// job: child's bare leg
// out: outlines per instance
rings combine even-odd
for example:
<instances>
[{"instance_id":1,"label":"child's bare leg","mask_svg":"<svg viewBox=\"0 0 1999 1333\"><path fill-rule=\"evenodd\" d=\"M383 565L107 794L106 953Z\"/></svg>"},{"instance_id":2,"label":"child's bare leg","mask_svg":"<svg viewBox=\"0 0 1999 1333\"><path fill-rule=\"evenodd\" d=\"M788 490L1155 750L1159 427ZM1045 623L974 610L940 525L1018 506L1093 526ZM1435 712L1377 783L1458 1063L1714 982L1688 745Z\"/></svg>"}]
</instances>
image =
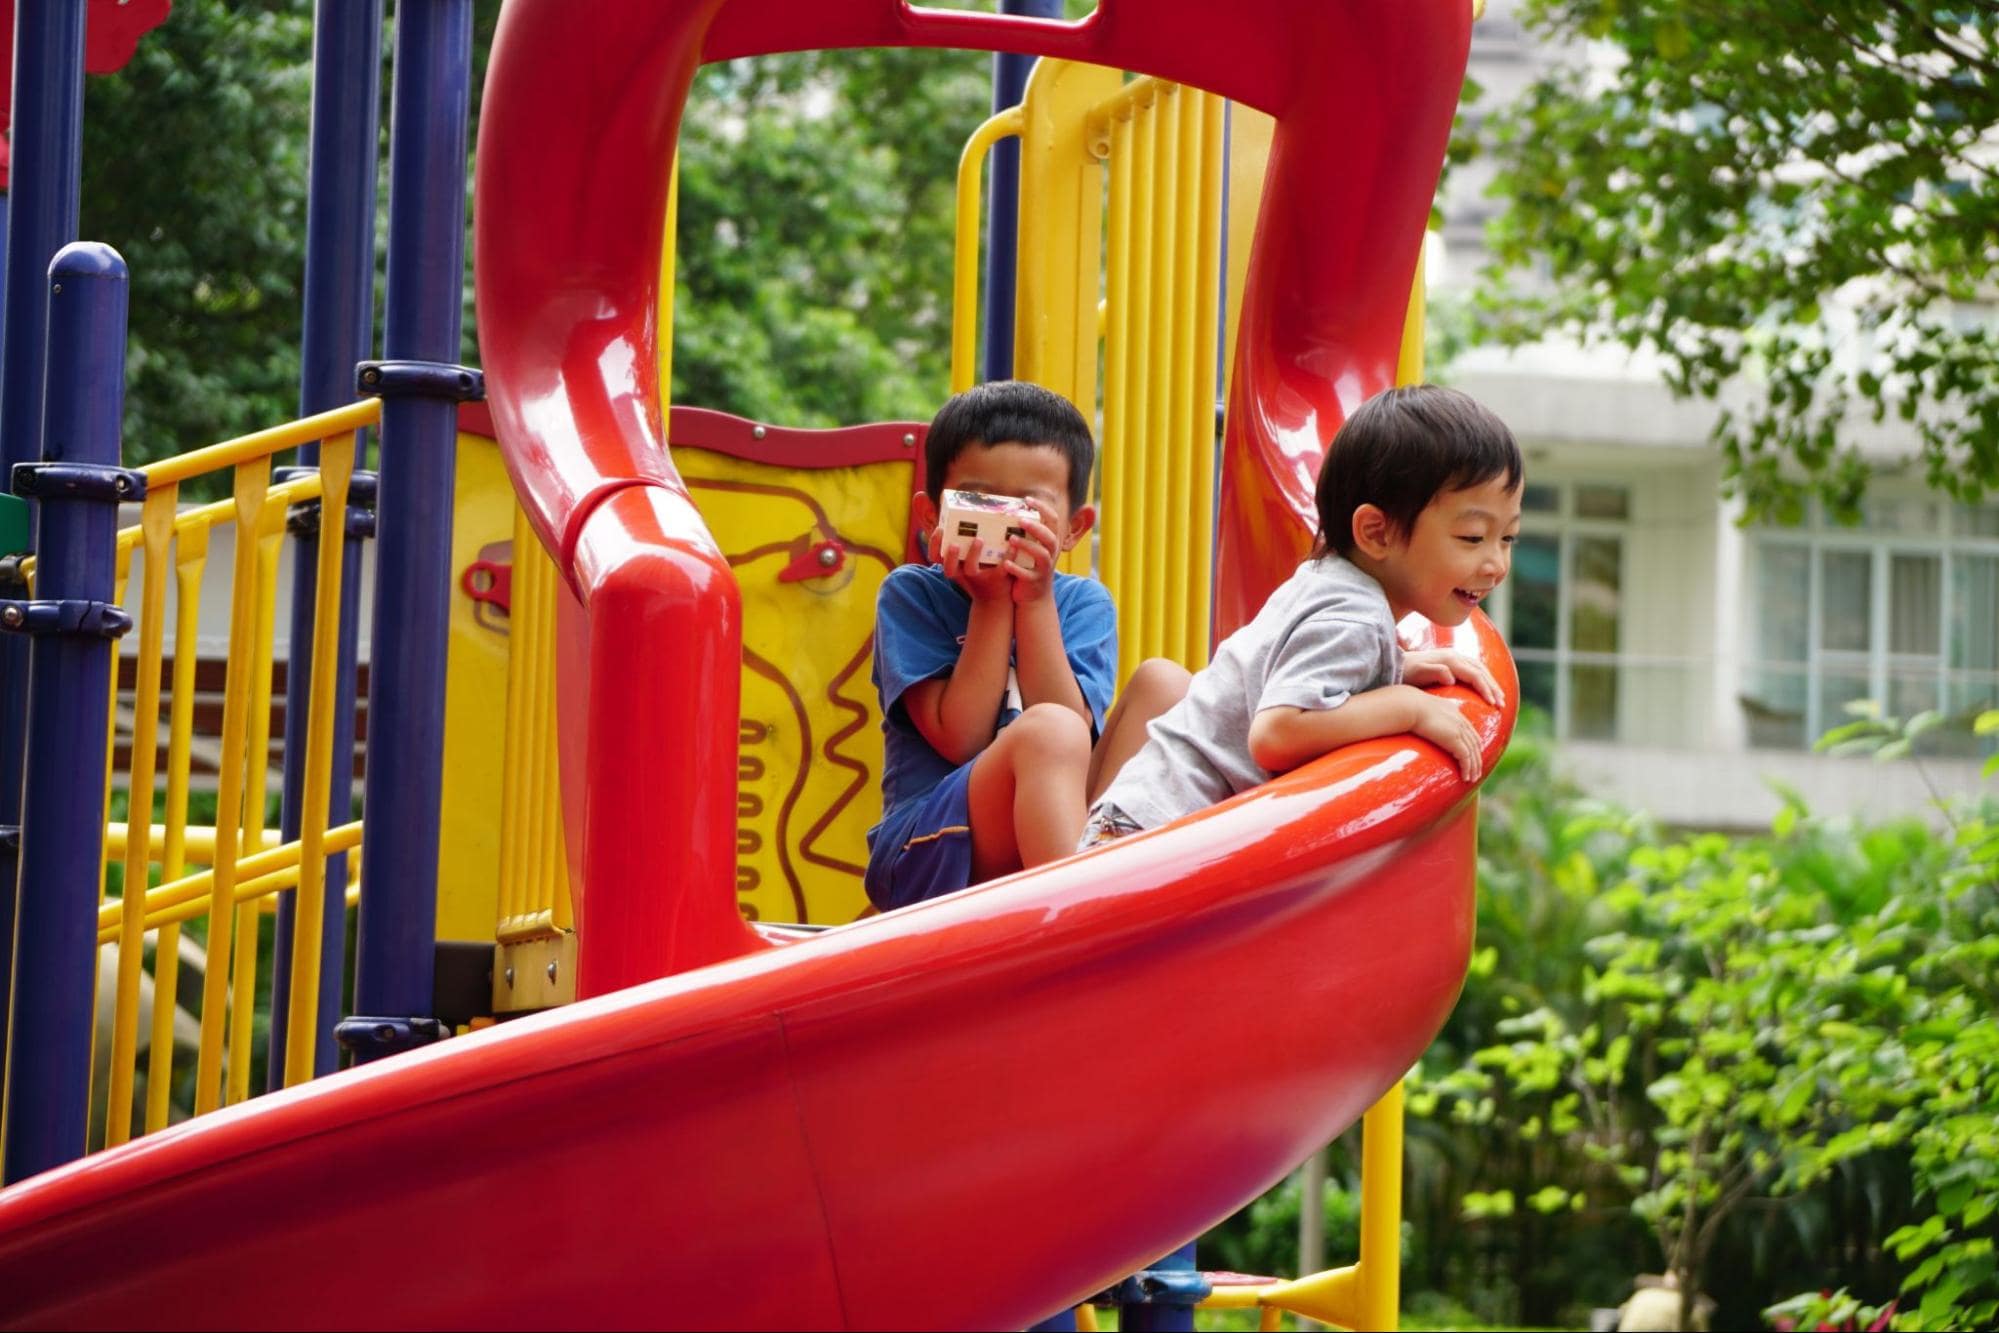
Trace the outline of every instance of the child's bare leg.
<instances>
[{"instance_id":1,"label":"child's bare leg","mask_svg":"<svg viewBox=\"0 0 1999 1333\"><path fill-rule=\"evenodd\" d=\"M1007 726L975 761L968 784L968 804L972 830L973 878L976 883L1073 853L1086 817L1085 787L1090 759L1089 725L1074 711L1056 704L1034 704Z\"/></svg>"},{"instance_id":2,"label":"child's bare leg","mask_svg":"<svg viewBox=\"0 0 1999 1333\"><path fill-rule=\"evenodd\" d=\"M1169 658L1153 658L1139 664L1107 718L1091 759L1087 783L1088 803L1095 803L1127 761L1144 745L1148 723L1172 707L1186 694L1192 676L1184 667Z\"/></svg>"}]
</instances>

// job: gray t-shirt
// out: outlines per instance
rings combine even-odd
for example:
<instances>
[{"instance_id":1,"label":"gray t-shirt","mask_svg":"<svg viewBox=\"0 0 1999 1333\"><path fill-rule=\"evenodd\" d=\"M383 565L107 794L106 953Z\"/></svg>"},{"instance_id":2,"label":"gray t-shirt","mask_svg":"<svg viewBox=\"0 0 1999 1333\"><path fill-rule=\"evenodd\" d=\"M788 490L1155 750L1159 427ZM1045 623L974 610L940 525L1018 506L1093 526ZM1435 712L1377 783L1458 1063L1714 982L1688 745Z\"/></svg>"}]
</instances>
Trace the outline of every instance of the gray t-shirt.
<instances>
[{"instance_id":1,"label":"gray t-shirt","mask_svg":"<svg viewBox=\"0 0 1999 1333\"><path fill-rule=\"evenodd\" d=\"M1378 582L1342 557L1331 555L1306 560L1269 598L1253 620L1223 641L1209 666L1196 674L1184 699L1149 725L1147 743L1128 761L1097 804L1113 804L1143 828L1153 828L1267 781L1272 776L1250 757L1248 737L1252 719L1263 709L1286 706L1309 710L1337 709L1351 696L1398 682L1401 674L1401 653L1390 608Z\"/></svg>"}]
</instances>

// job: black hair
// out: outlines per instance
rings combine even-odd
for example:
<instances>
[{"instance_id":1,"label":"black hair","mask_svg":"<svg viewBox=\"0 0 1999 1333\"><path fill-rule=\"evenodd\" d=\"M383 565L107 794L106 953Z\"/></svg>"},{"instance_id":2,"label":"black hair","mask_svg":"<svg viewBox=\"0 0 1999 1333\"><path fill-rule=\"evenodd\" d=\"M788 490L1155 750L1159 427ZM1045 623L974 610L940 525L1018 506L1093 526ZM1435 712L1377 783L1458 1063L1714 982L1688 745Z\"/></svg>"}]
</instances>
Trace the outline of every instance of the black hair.
<instances>
[{"instance_id":1,"label":"black hair","mask_svg":"<svg viewBox=\"0 0 1999 1333\"><path fill-rule=\"evenodd\" d=\"M1078 409L1064 397L1038 384L1013 379L981 383L947 400L934 417L927 434L925 456L925 490L933 502L939 502L948 466L970 447L1014 443L1061 450L1069 465L1068 498L1072 512L1086 505L1096 449L1090 427Z\"/></svg>"},{"instance_id":2,"label":"black hair","mask_svg":"<svg viewBox=\"0 0 1999 1333\"><path fill-rule=\"evenodd\" d=\"M1324 459L1316 491L1320 530L1316 551L1353 555L1353 514L1363 503L1379 507L1399 535L1411 533L1418 517L1438 494L1478 485L1503 475L1509 490L1519 487L1524 471L1520 450L1510 430L1492 411L1460 391L1428 384L1389 389L1363 402L1340 427Z\"/></svg>"}]
</instances>

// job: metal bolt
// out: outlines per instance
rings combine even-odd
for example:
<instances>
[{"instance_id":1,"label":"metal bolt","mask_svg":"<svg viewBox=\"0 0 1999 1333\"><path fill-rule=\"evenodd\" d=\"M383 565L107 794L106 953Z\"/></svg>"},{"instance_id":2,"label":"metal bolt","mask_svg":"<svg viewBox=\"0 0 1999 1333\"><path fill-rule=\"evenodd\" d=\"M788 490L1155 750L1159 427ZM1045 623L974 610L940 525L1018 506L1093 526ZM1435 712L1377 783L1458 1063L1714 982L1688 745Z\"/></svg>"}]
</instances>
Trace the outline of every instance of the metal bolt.
<instances>
[{"instance_id":1,"label":"metal bolt","mask_svg":"<svg viewBox=\"0 0 1999 1333\"><path fill-rule=\"evenodd\" d=\"M364 370L362 378L365 383L373 384L378 382L382 376L379 368L371 368Z\"/></svg>"},{"instance_id":2,"label":"metal bolt","mask_svg":"<svg viewBox=\"0 0 1999 1333\"><path fill-rule=\"evenodd\" d=\"M546 975L548 980L551 984L557 981L558 965L556 961L552 960L546 965Z\"/></svg>"},{"instance_id":3,"label":"metal bolt","mask_svg":"<svg viewBox=\"0 0 1999 1333\"><path fill-rule=\"evenodd\" d=\"M114 478L113 485L114 491L120 495L128 495L132 489L132 482L128 476L119 475Z\"/></svg>"},{"instance_id":4,"label":"metal bolt","mask_svg":"<svg viewBox=\"0 0 1999 1333\"><path fill-rule=\"evenodd\" d=\"M905 448L913 448L915 444L915 435L912 433L905 433L902 437L902 443Z\"/></svg>"},{"instance_id":5,"label":"metal bolt","mask_svg":"<svg viewBox=\"0 0 1999 1333\"><path fill-rule=\"evenodd\" d=\"M60 295L63 290L61 283L53 283L51 290L53 295Z\"/></svg>"},{"instance_id":6,"label":"metal bolt","mask_svg":"<svg viewBox=\"0 0 1999 1333\"><path fill-rule=\"evenodd\" d=\"M838 564L840 557L839 552L835 547L825 546L820 549L817 559L821 566L830 569Z\"/></svg>"},{"instance_id":7,"label":"metal bolt","mask_svg":"<svg viewBox=\"0 0 1999 1333\"><path fill-rule=\"evenodd\" d=\"M753 427L752 434L753 438L758 440L765 439L767 432L766 427L762 425L757 425Z\"/></svg>"},{"instance_id":8,"label":"metal bolt","mask_svg":"<svg viewBox=\"0 0 1999 1333\"><path fill-rule=\"evenodd\" d=\"M513 966L509 965L504 969L504 977L506 985L511 989L515 982L515 970Z\"/></svg>"},{"instance_id":9,"label":"metal bolt","mask_svg":"<svg viewBox=\"0 0 1999 1333\"><path fill-rule=\"evenodd\" d=\"M20 606L10 605L0 611L0 622L9 628L18 628L24 619L24 614Z\"/></svg>"}]
</instances>

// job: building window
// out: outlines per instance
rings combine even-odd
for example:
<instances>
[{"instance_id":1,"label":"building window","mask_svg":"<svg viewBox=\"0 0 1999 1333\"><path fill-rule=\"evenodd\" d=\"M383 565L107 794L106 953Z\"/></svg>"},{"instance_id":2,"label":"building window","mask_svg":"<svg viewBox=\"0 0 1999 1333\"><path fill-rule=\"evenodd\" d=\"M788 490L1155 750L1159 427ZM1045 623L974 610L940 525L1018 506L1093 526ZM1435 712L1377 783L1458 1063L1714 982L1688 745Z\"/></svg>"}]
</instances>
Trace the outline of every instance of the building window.
<instances>
[{"instance_id":1,"label":"building window","mask_svg":"<svg viewBox=\"0 0 1999 1333\"><path fill-rule=\"evenodd\" d=\"M1630 513L1629 488L1612 482L1529 483L1522 492L1522 528L1515 547L1511 573L1490 610L1511 648L1520 677L1522 700L1547 712L1561 738L1608 741L1617 735L1621 684L1619 669L1624 586L1625 533Z\"/></svg>"},{"instance_id":2,"label":"building window","mask_svg":"<svg viewBox=\"0 0 1999 1333\"><path fill-rule=\"evenodd\" d=\"M1913 494L1870 501L1857 528L1834 525L1816 510L1803 528L1760 530L1753 540L1750 652L1740 697L1752 746L1801 749L1849 718L1847 703L1870 698L1899 718L1937 709L1953 722L1965 723L1983 709L1999 706L1999 508L1953 505L1939 497ZM1935 734L1931 745L1939 752L1971 755L1990 750L1957 725Z\"/></svg>"}]
</instances>

